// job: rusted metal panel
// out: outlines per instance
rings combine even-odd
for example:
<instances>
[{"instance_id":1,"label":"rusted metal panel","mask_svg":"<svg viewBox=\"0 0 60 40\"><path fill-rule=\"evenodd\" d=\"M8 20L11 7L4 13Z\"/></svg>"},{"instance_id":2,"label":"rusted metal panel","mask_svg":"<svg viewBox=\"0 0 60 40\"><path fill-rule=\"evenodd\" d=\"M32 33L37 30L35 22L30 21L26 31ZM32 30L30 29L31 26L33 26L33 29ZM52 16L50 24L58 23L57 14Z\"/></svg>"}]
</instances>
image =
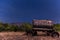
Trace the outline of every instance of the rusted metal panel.
<instances>
[{"instance_id":1,"label":"rusted metal panel","mask_svg":"<svg viewBox=\"0 0 60 40\"><path fill-rule=\"evenodd\" d=\"M53 25L53 21L49 20L33 20L33 25L38 25L36 26L41 25L46 25L50 26Z\"/></svg>"}]
</instances>

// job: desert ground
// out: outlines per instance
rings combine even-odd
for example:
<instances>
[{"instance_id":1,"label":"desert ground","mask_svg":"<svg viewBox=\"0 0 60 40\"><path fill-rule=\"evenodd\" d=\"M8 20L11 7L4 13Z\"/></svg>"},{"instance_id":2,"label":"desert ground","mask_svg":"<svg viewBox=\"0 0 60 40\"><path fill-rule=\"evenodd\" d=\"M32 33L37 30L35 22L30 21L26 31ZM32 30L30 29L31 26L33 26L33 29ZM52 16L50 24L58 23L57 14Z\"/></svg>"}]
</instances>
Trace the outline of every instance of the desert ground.
<instances>
[{"instance_id":1,"label":"desert ground","mask_svg":"<svg viewBox=\"0 0 60 40\"><path fill-rule=\"evenodd\" d=\"M28 36L24 33L26 32L0 32L0 40L60 40L60 36L59 38L54 38L50 36L40 35L34 36L28 35Z\"/></svg>"}]
</instances>

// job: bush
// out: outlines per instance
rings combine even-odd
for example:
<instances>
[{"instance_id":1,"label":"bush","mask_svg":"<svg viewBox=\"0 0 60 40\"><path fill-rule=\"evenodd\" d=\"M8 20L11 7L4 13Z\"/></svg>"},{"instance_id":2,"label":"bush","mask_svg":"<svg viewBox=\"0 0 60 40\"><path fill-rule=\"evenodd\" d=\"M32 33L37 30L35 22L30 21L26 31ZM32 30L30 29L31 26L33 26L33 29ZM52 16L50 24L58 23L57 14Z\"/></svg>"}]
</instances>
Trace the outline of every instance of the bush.
<instances>
[{"instance_id":1,"label":"bush","mask_svg":"<svg viewBox=\"0 0 60 40\"><path fill-rule=\"evenodd\" d=\"M14 32L19 31L28 31L32 29L32 25L29 23L23 23L22 26L21 24L19 28L17 25L11 25L7 23L3 24L4 23L0 23L0 31L16 31Z\"/></svg>"},{"instance_id":2,"label":"bush","mask_svg":"<svg viewBox=\"0 0 60 40\"><path fill-rule=\"evenodd\" d=\"M5 30L6 29L2 26L0 26L0 32Z\"/></svg>"},{"instance_id":3,"label":"bush","mask_svg":"<svg viewBox=\"0 0 60 40\"><path fill-rule=\"evenodd\" d=\"M54 24L56 30L59 31L60 31L60 24Z\"/></svg>"},{"instance_id":4,"label":"bush","mask_svg":"<svg viewBox=\"0 0 60 40\"><path fill-rule=\"evenodd\" d=\"M23 31L28 31L32 29L32 25L29 23L23 23L21 28L22 28Z\"/></svg>"},{"instance_id":5,"label":"bush","mask_svg":"<svg viewBox=\"0 0 60 40\"><path fill-rule=\"evenodd\" d=\"M12 26L8 26L4 29L7 31L17 31L18 29L18 27L13 25Z\"/></svg>"}]
</instances>

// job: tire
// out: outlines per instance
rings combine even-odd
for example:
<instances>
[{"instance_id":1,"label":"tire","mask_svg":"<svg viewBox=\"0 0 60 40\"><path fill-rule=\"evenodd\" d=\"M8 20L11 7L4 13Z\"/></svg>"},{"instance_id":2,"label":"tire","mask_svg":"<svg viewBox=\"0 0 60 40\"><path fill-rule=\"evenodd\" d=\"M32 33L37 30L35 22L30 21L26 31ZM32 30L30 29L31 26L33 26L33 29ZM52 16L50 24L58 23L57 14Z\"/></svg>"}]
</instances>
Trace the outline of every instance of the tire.
<instances>
[{"instance_id":1,"label":"tire","mask_svg":"<svg viewBox=\"0 0 60 40\"><path fill-rule=\"evenodd\" d=\"M32 33L32 36L36 36L37 34L36 30L35 32L34 30Z\"/></svg>"},{"instance_id":2,"label":"tire","mask_svg":"<svg viewBox=\"0 0 60 40\"><path fill-rule=\"evenodd\" d=\"M58 32L54 32L54 34L53 32L51 36L55 38L59 38L59 33Z\"/></svg>"},{"instance_id":3,"label":"tire","mask_svg":"<svg viewBox=\"0 0 60 40\"><path fill-rule=\"evenodd\" d=\"M47 32L47 36L50 36L50 34L51 33Z\"/></svg>"},{"instance_id":4,"label":"tire","mask_svg":"<svg viewBox=\"0 0 60 40\"><path fill-rule=\"evenodd\" d=\"M26 31L26 35L31 35L32 34L31 31Z\"/></svg>"}]
</instances>

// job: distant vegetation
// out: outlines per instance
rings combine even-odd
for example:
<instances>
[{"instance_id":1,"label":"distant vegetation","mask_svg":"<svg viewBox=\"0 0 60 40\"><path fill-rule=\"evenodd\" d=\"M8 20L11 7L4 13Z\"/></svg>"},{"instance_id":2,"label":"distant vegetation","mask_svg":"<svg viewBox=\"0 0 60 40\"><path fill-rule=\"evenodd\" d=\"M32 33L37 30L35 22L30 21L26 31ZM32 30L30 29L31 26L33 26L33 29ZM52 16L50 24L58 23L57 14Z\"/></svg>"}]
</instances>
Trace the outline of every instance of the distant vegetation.
<instances>
[{"instance_id":1,"label":"distant vegetation","mask_svg":"<svg viewBox=\"0 0 60 40\"><path fill-rule=\"evenodd\" d=\"M20 31L27 31L32 29L32 24L26 22L21 24L21 25L12 24L6 23L2 23L1 21L0 26L0 32L5 31L15 31L13 32ZM54 24L56 30L59 31L60 31L60 24Z\"/></svg>"},{"instance_id":2,"label":"distant vegetation","mask_svg":"<svg viewBox=\"0 0 60 40\"><path fill-rule=\"evenodd\" d=\"M60 31L60 24L54 24L56 30L59 31Z\"/></svg>"},{"instance_id":3,"label":"distant vegetation","mask_svg":"<svg viewBox=\"0 0 60 40\"><path fill-rule=\"evenodd\" d=\"M0 23L0 32L5 31L14 31L14 32L18 31L22 31L31 30L32 29L32 25L29 23L23 23L20 25L14 24L4 23Z\"/></svg>"}]
</instances>

